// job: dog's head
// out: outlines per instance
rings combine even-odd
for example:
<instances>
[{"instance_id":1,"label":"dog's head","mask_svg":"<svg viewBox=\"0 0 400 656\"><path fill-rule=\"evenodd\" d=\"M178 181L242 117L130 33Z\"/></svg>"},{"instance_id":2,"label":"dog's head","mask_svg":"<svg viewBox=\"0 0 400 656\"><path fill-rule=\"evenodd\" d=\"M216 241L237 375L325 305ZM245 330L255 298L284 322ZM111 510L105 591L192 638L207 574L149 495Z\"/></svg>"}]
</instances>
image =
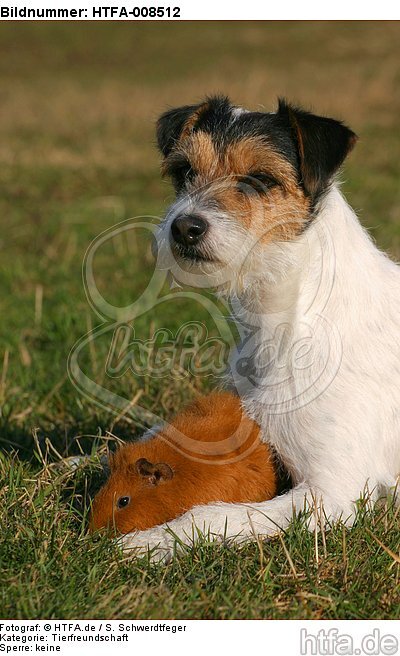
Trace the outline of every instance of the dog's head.
<instances>
[{"instance_id":1,"label":"dog's head","mask_svg":"<svg viewBox=\"0 0 400 656\"><path fill-rule=\"evenodd\" d=\"M296 239L309 224L334 175L355 143L356 135L339 121L314 115L281 100L275 113L252 112L233 106L227 97L212 97L201 103L170 110L160 117L157 127L158 144L163 157L162 173L171 178L176 192L176 198L160 227L158 245L163 260L169 268L174 269L173 261L183 270L214 274L216 283L225 281L227 268L230 275L251 268L251 263L266 245Z\"/></svg>"}]
</instances>

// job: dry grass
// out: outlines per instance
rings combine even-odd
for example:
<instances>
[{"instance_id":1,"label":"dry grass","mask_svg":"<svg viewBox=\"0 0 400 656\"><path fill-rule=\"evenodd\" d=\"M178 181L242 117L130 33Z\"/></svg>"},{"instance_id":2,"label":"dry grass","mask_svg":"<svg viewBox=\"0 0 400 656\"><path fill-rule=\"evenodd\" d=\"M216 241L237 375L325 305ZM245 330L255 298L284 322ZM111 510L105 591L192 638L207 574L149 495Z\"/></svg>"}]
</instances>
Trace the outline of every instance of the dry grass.
<instances>
[{"instance_id":1,"label":"dry grass","mask_svg":"<svg viewBox=\"0 0 400 656\"><path fill-rule=\"evenodd\" d=\"M346 120L362 138L343 171L344 190L381 246L400 258L399 118L400 114L400 27L399 23L252 22L246 23L102 23L9 23L0 25L0 200L1 233L0 422L2 493L0 558L3 570L0 614L9 617L398 617L399 607L398 524L399 517L392 509L380 510L369 520L362 513L356 527L349 534L337 529L316 539L295 525L281 541L247 547L243 552L204 545L165 571L140 562L132 566L107 544L91 542L85 535L85 510L75 504L95 476L96 464L73 476L31 457L49 444L63 455L79 452L75 437L82 434L81 449L97 452L109 429L119 438L131 437L139 427L126 413L114 416L79 395L66 376L66 357L75 341L100 320L89 309L82 287L81 264L87 245L99 232L125 218L143 214L160 215L172 193L158 175L159 158L154 147L154 121L167 106L190 102L221 90L238 102L253 107L274 108L278 94ZM108 344L99 342L88 356L88 369L96 380L106 382L120 394L168 417L197 392L213 385L209 379L190 377L180 380L128 376L108 381L103 367ZM152 261L142 240L116 242L98 258L97 277L103 293L118 306L133 302L151 274ZM148 314L137 324L138 336L149 336L161 325L175 331L186 320L207 318L197 304L177 304ZM50 460L60 460L52 450ZM8 452L18 447L18 456Z\"/></svg>"}]
</instances>

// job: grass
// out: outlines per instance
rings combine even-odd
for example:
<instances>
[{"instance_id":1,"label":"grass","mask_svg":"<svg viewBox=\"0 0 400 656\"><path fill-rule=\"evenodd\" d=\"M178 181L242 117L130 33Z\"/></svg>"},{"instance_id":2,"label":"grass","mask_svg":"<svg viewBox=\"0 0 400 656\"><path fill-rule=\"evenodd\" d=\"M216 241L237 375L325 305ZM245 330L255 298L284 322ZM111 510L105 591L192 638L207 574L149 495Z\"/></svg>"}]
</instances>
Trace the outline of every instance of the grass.
<instances>
[{"instance_id":1,"label":"grass","mask_svg":"<svg viewBox=\"0 0 400 656\"><path fill-rule=\"evenodd\" d=\"M317 539L295 525L280 539L242 549L202 545L165 568L126 560L113 545L86 536L84 501L99 469L95 460L105 447L109 432L122 439L134 436L141 428L129 414L117 417L79 394L66 375L66 361L73 344L100 321L85 298L81 274L83 256L92 239L117 222L133 216L160 216L173 193L158 175L158 158L154 145L154 120L166 106L190 102L219 89L246 105L272 107L278 93L346 120L362 138L343 171L344 191L381 247L400 257L399 123L400 107L400 26L395 23L277 23L88 24L12 23L0 25L0 140L1 300L0 345L1 545L0 616L22 618L59 617L357 618L396 618L400 610L399 575L399 517L391 507L379 507L371 518L362 511L354 529L345 532L340 525ZM109 342L100 340L88 355L86 365L91 376L128 400L140 394L140 405L167 418L198 392L211 388L212 380L203 377L163 378L127 375L111 380L105 375L104 364ZM133 302L153 272L149 244L144 234L135 239L115 240L100 252L95 264L96 280L104 296L117 306ZM138 336L146 337L162 326L175 332L185 320L201 319L214 328L196 301L180 301L146 313L137 325ZM93 454L93 464L73 474L63 468L63 458L81 450Z\"/></svg>"},{"instance_id":2,"label":"grass","mask_svg":"<svg viewBox=\"0 0 400 656\"><path fill-rule=\"evenodd\" d=\"M382 506L369 518L361 508L357 523L350 532L340 525L317 537L305 530L299 520L283 536L257 546L235 547L217 547L203 542L165 568L149 564L145 558L133 563L106 539L93 539L85 533L84 501L97 470L94 455L92 464L74 473L59 462L51 465L45 458L38 473L36 466L23 464L15 457L12 462L3 457L0 464L3 490L2 506L8 509L2 523L2 563L8 571L7 585L1 589L2 617L91 618L216 618L220 619L261 618L368 618L397 617L400 609L398 561L382 544L398 546L398 517L390 505Z\"/></svg>"}]
</instances>

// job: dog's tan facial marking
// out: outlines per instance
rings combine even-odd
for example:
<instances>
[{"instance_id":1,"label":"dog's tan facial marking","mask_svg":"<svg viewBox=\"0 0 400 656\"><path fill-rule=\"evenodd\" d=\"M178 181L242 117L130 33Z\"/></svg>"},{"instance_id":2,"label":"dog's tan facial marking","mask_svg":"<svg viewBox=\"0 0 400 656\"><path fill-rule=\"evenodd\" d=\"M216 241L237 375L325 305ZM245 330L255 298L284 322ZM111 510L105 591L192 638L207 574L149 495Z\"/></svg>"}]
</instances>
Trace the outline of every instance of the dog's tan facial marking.
<instances>
[{"instance_id":1,"label":"dog's tan facial marking","mask_svg":"<svg viewBox=\"0 0 400 656\"><path fill-rule=\"evenodd\" d=\"M207 187L207 197L213 199L223 211L241 223L246 229L251 230L262 243L294 239L302 230L308 219L310 202L299 183L297 172L287 159L281 155L262 137L248 137L234 141L221 148L215 144L211 135L202 131L193 131L193 127L196 123L197 117L187 132L179 141L163 165L163 173L171 175L177 181L181 177L180 183L186 186L187 191L192 192ZM267 184L258 184L253 177L261 174L267 178Z\"/></svg>"},{"instance_id":2,"label":"dog's tan facial marking","mask_svg":"<svg viewBox=\"0 0 400 656\"><path fill-rule=\"evenodd\" d=\"M260 137L250 137L242 139L227 146L225 158L226 162L225 166L229 170L238 175L251 175L251 173L260 172L268 174L284 187L290 189L297 185L297 175L292 166L285 158L277 153L267 140Z\"/></svg>"},{"instance_id":3,"label":"dog's tan facial marking","mask_svg":"<svg viewBox=\"0 0 400 656\"><path fill-rule=\"evenodd\" d=\"M291 194L278 185L263 193L239 194L233 187L231 190L216 192L215 198L223 210L237 219L246 229L251 231L261 243L265 244L274 241L285 241L293 239L301 233L308 220L309 203L300 190L296 190Z\"/></svg>"},{"instance_id":4,"label":"dog's tan facial marking","mask_svg":"<svg viewBox=\"0 0 400 656\"><path fill-rule=\"evenodd\" d=\"M298 181L297 173L293 166L264 139L254 137L250 137L228 146L226 156L227 168L239 176L244 176L241 192L233 187L225 193L221 190L216 194L218 203L229 213L233 214L247 229L252 231L262 243L294 239L302 230L308 219L310 203ZM253 193L253 177L261 173L270 178L270 182L255 184Z\"/></svg>"},{"instance_id":5,"label":"dog's tan facial marking","mask_svg":"<svg viewBox=\"0 0 400 656\"><path fill-rule=\"evenodd\" d=\"M211 136L203 132L199 131L192 134L190 136L180 140L175 148L171 153L164 161L162 167L163 174L174 176L177 167L179 168L181 162L186 162L197 177L206 178L208 182L212 182L216 177L220 177L223 173L221 162L212 140Z\"/></svg>"}]
</instances>

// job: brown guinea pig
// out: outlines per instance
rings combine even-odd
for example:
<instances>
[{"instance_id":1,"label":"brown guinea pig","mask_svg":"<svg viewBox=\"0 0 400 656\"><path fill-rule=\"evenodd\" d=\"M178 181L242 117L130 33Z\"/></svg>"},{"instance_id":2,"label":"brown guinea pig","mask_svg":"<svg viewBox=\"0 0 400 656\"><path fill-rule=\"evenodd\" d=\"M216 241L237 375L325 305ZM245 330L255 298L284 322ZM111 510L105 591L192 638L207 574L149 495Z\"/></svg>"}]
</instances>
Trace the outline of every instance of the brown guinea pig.
<instances>
[{"instance_id":1,"label":"brown guinea pig","mask_svg":"<svg viewBox=\"0 0 400 656\"><path fill-rule=\"evenodd\" d=\"M175 417L172 423L162 428L149 440L124 444L110 458L110 477L94 499L90 521L90 530L96 530L107 527L124 534L137 530L143 530L170 521L196 505L218 502L258 502L272 498L276 494L277 478L272 456L268 446L260 441L260 433L258 425L244 414L239 398L227 392L216 392L206 396L200 397Z\"/></svg>"}]
</instances>

